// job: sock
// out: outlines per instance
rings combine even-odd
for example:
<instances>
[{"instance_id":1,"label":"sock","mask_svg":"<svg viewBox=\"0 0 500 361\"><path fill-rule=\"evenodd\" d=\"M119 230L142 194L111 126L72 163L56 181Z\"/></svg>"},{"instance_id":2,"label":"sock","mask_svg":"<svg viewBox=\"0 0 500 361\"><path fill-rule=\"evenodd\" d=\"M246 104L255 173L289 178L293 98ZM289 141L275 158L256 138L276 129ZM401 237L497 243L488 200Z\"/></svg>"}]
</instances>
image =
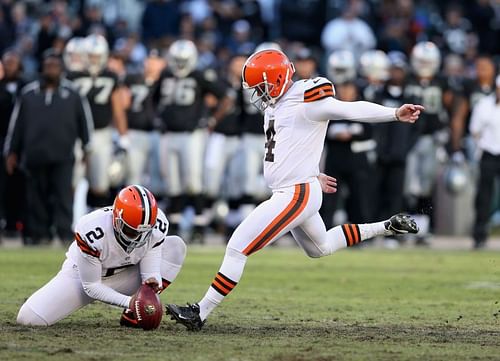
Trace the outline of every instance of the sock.
<instances>
[{"instance_id":1,"label":"sock","mask_svg":"<svg viewBox=\"0 0 500 361\"><path fill-rule=\"evenodd\" d=\"M200 307L200 319L205 320L208 316L236 286L240 279L243 273L247 258L244 254L232 248L228 248L221 266L211 285L202 299L198 304Z\"/></svg>"},{"instance_id":2,"label":"sock","mask_svg":"<svg viewBox=\"0 0 500 361\"><path fill-rule=\"evenodd\" d=\"M329 253L332 253L339 249L353 246L364 240L380 235L392 235L393 233L385 228L384 221L380 222L363 224L344 224L330 229L327 233L328 242L331 248Z\"/></svg>"}]
</instances>

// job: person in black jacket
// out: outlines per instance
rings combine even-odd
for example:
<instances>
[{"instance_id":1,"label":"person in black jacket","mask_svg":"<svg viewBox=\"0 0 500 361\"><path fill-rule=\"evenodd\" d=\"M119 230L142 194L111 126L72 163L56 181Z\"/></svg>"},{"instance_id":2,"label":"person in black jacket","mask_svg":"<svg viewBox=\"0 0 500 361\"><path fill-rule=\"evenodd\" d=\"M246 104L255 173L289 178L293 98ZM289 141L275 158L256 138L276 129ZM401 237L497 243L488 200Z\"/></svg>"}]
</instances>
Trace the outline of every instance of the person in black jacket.
<instances>
[{"instance_id":1,"label":"person in black jacket","mask_svg":"<svg viewBox=\"0 0 500 361\"><path fill-rule=\"evenodd\" d=\"M21 59L18 53L14 51L8 51L3 54L1 62L0 91L0 149L3 149L10 119L14 106L16 98L25 82L22 76L22 70ZM2 231L11 233L22 227L22 203L18 201L24 194L23 186L24 184L24 178L21 172L17 171L11 176L7 174L5 166L5 160L2 153L1 157L0 176L0 219Z\"/></svg>"},{"instance_id":2,"label":"person in black jacket","mask_svg":"<svg viewBox=\"0 0 500 361\"><path fill-rule=\"evenodd\" d=\"M5 144L6 166L8 174L12 174L17 166L25 172L27 178L26 191L26 223L24 237L25 244L38 244L43 240L52 238L51 230L53 225L58 236L64 243L74 240L71 228L73 215L72 208L73 197L72 182L74 159L74 147L76 139L80 138L86 150L88 149L92 125L92 119L88 103L74 89L70 83L62 79L63 68L62 59L56 53L49 51L44 57L41 79L30 83L23 88L14 108Z\"/></svg>"}]
</instances>

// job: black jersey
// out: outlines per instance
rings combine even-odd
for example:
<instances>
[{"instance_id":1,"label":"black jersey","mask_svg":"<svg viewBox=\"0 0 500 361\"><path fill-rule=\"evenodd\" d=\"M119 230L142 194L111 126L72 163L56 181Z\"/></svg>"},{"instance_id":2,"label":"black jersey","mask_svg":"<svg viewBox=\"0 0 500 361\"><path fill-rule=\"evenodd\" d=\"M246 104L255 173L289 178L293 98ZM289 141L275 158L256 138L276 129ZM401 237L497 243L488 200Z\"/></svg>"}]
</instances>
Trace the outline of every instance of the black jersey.
<instances>
[{"instance_id":1,"label":"black jersey","mask_svg":"<svg viewBox=\"0 0 500 361\"><path fill-rule=\"evenodd\" d=\"M377 143L377 153L379 162L386 163L398 163L403 164L406 160L407 155L415 143L419 134L414 127L413 124L401 122L387 122L383 123L374 124L374 137ZM404 86L397 86L386 84L376 95L375 102L388 107L398 108L405 103Z\"/></svg>"},{"instance_id":2,"label":"black jersey","mask_svg":"<svg viewBox=\"0 0 500 361\"><path fill-rule=\"evenodd\" d=\"M254 91L253 89L246 89L240 88L239 93L239 100L241 104L242 116L242 133L259 134L264 134L264 118L260 111L251 102L251 97Z\"/></svg>"},{"instance_id":3,"label":"black jersey","mask_svg":"<svg viewBox=\"0 0 500 361\"><path fill-rule=\"evenodd\" d=\"M467 118L470 118L471 113L476 104L484 97L490 95L495 91L495 87L493 83L488 86L481 86L477 80L471 80L465 82L463 88L463 95L467 100L469 104L469 114Z\"/></svg>"},{"instance_id":4,"label":"black jersey","mask_svg":"<svg viewBox=\"0 0 500 361\"><path fill-rule=\"evenodd\" d=\"M237 88L232 87L229 83L224 83L225 87L227 87L227 95L234 100L232 106L221 120L219 121L214 129L215 132L230 136L233 136L241 134L241 117L242 113L241 106L241 102L239 98L241 93Z\"/></svg>"},{"instance_id":5,"label":"black jersey","mask_svg":"<svg viewBox=\"0 0 500 361\"><path fill-rule=\"evenodd\" d=\"M448 125L449 119L448 113L443 103L444 94L449 90L448 83L445 79L437 77L430 80L420 80L416 78L410 78L405 88L404 94L407 102L415 104L419 104L425 106L425 111L420 115L419 126L422 134L430 134L442 129Z\"/></svg>"},{"instance_id":6,"label":"black jersey","mask_svg":"<svg viewBox=\"0 0 500 361\"><path fill-rule=\"evenodd\" d=\"M153 83L147 83L142 73L132 73L126 75L124 82L125 86L127 86L131 94L131 102L130 106L127 110L128 128L130 129L143 130L148 131L153 129L154 110L152 96L153 98Z\"/></svg>"},{"instance_id":7,"label":"black jersey","mask_svg":"<svg viewBox=\"0 0 500 361\"><path fill-rule=\"evenodd\" d=\"M211 93L219 99L225 95L225 89L217 82L214 70L198 71L194 71L187 76L182 78L176 77L170 70L166 69L162 73L154 91L154 100L158 107L162 123L162 131L185 132L191 132L200 126L200 121L203 115L205 107L205 102L204 97L207 93Z\"/></svg>"},{"instance_id":8,"label":"black jersey","mask_svg":"<svg viewBox=\"0 0 500 361\"><path fill-rule=\"evenodd\" d=\"M113 114L111 100L111 96L119 84L117 75L111 71L105 70L96 76L92 76L87 72L76 72L68 74L68 79L73 82L74 85L82 96L86 96L90 106L94 122L94 128L97 129L104 128L110 125L112 120Z\"/></svg>"}]
</instances>

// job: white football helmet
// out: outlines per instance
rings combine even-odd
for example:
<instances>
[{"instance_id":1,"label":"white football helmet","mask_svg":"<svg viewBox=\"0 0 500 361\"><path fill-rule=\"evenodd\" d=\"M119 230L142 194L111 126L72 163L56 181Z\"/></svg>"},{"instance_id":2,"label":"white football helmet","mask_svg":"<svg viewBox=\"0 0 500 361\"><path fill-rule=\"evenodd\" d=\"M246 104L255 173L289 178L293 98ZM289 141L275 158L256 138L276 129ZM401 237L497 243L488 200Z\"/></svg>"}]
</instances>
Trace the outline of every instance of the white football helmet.
<instances>
[{"instance_id":1,"label":"white football helmet","mask_svg":"<svg viewBox=\"0 0 500 361\"><path fill-rule=\"evenodd\" d=\"M380 81L386 81L389 77L390 61L386 53L380 50L370 50L363 53L360 58L360 71L363 76L369 79Z\"/></svg>"},{"instance_id":2,"label":"white football helmet","mask_svg":"<svg viewBox=\"0 0 500 361\"><path fill-rule=\"evenodd\" d=\"M174 75L180 78L186 77L188 75L196 68L198 59L198 53L197 49L195 45L192 41L188 40L176 40L170 47L168 51L167 58L167 65Z\"/></svg>"},{"instance_id":3,"label":"white football helmet","mask_svg":"<svg viewBox=\"0 0 500 361\"><path fill-rule=\"evenodd\" d=\"M333 82L337 84L342 84L351 81L355 80L356 76L356 65L353 53L348 50L343 50L334 52L329 56L327 64L327 75L329 79Z\"/></svg>"},{"instance_id":4,"label":"white football helmet","mask_svg":"<svg viewBox=\"0 0 500 361\"><path fill-rule=\"evenodd\" d=\"M87 56L85 43L85 39L81 37L74 37L69 40L64 49L63 58L64 64L67 70L73 72L79 72L85 70L87 66Z\"/></svg>"},{"instance_id":5,"label":"white football helmet","mask_svg":"<svg viewBox=\"0 0 500 361\"><path fill-rule=\"evenodd\" d=\"M280 45L278 43L274 42L264 42L260 44L255 48L254 53L264 50L270 49L282 51L282 49Z\"/></svg>"},{"instance_id":6,"label":"white football helmet","mask_svg":"<svg viewBox=\"0 0 500 361\"><path fill-rule=\"evenodd\" d=\"M440 68L441 62L441 55L439 50L435 44L431 42L422 42L415 45L412 51L411 56L411 65L415 73L420 77L428 78L434 76Z\"/></svg>"},{"instance_id":7,"label":"white football helmet","mask_svg":"<svg viewBox=\"0 0 500 361\"><path fill-rule=\"evenodd\" d=\"M108 44L106 39L101 35L92 34L85 38L85 46L88 59L88 70L91 75L97 75L106 67L109 54L109 49Z\"/></svg>"}]
</instances>

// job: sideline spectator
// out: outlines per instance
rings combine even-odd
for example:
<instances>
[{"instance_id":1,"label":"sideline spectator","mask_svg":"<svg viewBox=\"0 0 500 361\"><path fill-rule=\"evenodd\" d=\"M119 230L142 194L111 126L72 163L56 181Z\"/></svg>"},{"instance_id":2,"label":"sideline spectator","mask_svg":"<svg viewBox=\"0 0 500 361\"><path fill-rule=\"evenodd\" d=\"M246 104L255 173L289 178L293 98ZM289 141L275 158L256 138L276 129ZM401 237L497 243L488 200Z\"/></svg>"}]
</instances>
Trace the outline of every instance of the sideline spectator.
<instances>
[{"instance_id":1,"label":"sideline spectator","mask_svg":"<svg viewBox=\"0 0 500 361\"><path fill-rule=\"evenodd\" d=\"M92 121L88 104L73 88L71 84L62 79L63 66L61 57L50 50L45 54L41 79L24 86L13 112L5 145L6 165L8 174L13 174L15 167L21 167L27 174L26 215L27 219L24 236L24 243L28 245L41 243L42 240L52 238L51 230L54 225L57 234L63 242L70 242L74 239L71 227L73 214L72 207L73 197L72 180L74 161L73 150L77 136L81 139L84 146L88 146Z\"/></svg>"},{"instance_id":2,"label":"sideline spectator","mask_svg":"<svg viewBox=\"0 0 500 361\"><path fill-rule=\"evenodd\" d=\"M354 54L356 59L359 59L360 55L366 51L372 49L376 46L376 39L372 30L366 22L359 18L354 5L347 4L343 12L341 18L337 18L327 23L321 34L321 43L328 53L338 50L349 50Z\"/></svg>"}]
</instances>

